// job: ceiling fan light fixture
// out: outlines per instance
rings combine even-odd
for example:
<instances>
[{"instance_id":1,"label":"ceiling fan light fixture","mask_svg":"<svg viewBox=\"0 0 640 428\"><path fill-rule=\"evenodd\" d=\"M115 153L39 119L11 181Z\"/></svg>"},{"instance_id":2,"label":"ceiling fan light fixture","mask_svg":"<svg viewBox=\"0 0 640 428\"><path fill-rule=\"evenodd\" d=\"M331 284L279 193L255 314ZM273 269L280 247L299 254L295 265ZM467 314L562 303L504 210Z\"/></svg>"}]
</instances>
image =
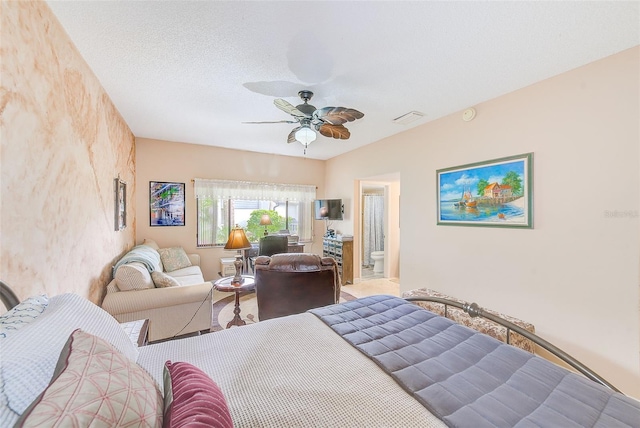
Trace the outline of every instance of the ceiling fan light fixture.
<instances>
[{"instance_id":1,"label":"ceiling fan light fixture","mask_svg":"<svg viewBox=\"0 0 640 428\"><path fill-rule=\"evenodd\" d=\"M317 136L316 132L307 126L303 126L295 133L295 137L297 141L304 145L305 147L309 144L316 140Z\"/></svg>"}]
</instances>

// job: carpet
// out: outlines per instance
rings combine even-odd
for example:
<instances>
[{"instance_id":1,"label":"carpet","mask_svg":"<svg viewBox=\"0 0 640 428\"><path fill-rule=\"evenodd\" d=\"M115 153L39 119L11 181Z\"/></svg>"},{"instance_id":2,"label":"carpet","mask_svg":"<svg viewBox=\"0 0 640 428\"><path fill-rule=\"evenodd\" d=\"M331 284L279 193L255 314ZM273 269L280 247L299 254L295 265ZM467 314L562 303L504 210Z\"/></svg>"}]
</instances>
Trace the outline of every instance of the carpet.
<instances>
[{"instance_id":1,"label":"carpet","mask_svg":"<svg viewBox=\"0 0 640 428\"><path fill-rule=\"evenodd\" d=\"M230 295L214 302L212 309L212 324L211 331L221 331L234 316L233 312L235 305L235 294ZM240 293L240 315L247 325L259 322L257 316L257 302L254 292ZM340 302L350 301L356 299L356 297L341 290Z\"/></svg>"}]
</instances>

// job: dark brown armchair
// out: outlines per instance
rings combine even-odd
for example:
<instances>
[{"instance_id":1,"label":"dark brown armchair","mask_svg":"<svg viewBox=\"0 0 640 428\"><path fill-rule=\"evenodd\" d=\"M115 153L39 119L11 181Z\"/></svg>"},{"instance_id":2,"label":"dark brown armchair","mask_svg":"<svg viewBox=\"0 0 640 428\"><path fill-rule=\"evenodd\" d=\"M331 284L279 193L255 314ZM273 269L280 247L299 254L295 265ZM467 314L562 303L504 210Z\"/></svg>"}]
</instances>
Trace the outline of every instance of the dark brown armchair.
<instances>
[{"instance_id":1,"label":"dark brown armchair","mask_svg":"<svg viewBox=\"0 0 640 428\"><path fill-rule=\"evenodd\" d=\"M339 303L341 284L337 264L333 258L326 257L322 258L316 254L304 253L284 253L271 256L259 256L255 261L255 283L258 311L258 317L260 321L304 312L309 309Z\"/></svg>"}]
</instances>

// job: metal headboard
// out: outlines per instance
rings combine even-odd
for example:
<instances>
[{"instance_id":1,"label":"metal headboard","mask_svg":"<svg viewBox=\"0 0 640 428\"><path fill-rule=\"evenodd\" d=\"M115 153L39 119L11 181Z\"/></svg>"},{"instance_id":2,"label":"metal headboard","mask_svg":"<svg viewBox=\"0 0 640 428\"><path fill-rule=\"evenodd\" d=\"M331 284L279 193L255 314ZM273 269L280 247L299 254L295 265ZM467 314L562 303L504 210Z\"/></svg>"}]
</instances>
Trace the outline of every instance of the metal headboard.
<instances>
[{"instance_id":1,"label":"metal headboard","mask_svg":"<svg viewBox=\"0 0 640 428\"><path fill-rule=\"evenodd\" d=\"M20 301L16 295L11 289L8 285L1 281L0 282L0 299L3 303L6 309L9 310L11 309L20 303Z\"/></svg>"},{"instance_id":2,"label":"metal headboard","mask_svg":"<svg viewBox=\"0 0 640 428\"><path fill-rule=\"evenodd\" d=\"M411 302L420 301L425 301L439 303L445 305L445 317L447 313L447 306L453 306L461 309L472 317L482 317L507 328L507 343L510 343L510 332L513 331L523 336L554 355L590 379L614 391L623 393L616 388L602 377L573 357L564 351L542 338L513 323L491 313L486 311L475 303L463 303L443 298L430 296L424 296L422 297L408 297L404 299Z\"/></svg>"}]
</instances>

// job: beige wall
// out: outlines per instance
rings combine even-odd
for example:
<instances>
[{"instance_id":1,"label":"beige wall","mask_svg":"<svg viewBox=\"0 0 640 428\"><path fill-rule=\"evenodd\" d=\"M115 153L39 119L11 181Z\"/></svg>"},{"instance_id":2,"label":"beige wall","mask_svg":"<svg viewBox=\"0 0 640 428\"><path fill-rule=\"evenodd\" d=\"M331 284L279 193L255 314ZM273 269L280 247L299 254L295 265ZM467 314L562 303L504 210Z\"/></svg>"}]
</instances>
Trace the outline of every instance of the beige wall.
<instances>
[{"instance_id":1,"label":"beige wall","mask_svg":"<svg viewBox=\"0 0 640 428\"><path fill-rule=\"evenodd\" d=\"M133 244L135 233L133 221L125 231L114 232L114 178L119 177L129 184L128 214L131 219L135 219L135 206L132 202L135 188L134 138L94 75L44 2L1 2L0 29L1 56L0 69L1 211L0 226L1 246L0 279L11 285L21 299L39 293L57 294L65 292L75 292L98 302L109 278L113 261Z\"/></svg>"},{"instance_id":2,"label":"beige wall","mask_svg":"<svg viewBox=\"0 0 640 428\"><path fill-rule=\"evenodd\" d=\"M326 191L345 199L354 198L346 183L373 175L400 173L401 290L427 287L532 321L542 336L566 349L628 393L640 398L639 251L638 231L639 219L639 62L640 48L634 48L477 106L476 119L464 123L459 112L330 160L327 164ZM436 226L436 169L528 152L534 152L534 230ZM500 265L500 271L489 275L488 266ZM342 227L348 232L351 227L349 218ZM617 211L621 217L610 216Z\"/></svg>"},{"instance_id":3,"label":"beige wall","mask_svg":"<svg viewBox=\"0 0 640 428\"><path fill-rule=\"evenodd\" d=\"M227 251L221 248L196 248L196 212L194 190L192 180L196 178L203 178L280 183L316 185L318 198L323 196L324 169L325 162L316 160L258 153L205 146L136 138L137 183L136 202L138 216L136 242L141 243L146 237L155 240L160 247L182 246L188 253L200 253L204 277L208 280L220 278L217 274L220 270L220 257L234 257L235 251ZM151 227L149 219L149 181L181 182L186 184L185 227ZM314 245L306 244L305 251L310 252L321 253L321 239L323 232L323 222L316 222L314 229L316 236Z\"/></svg>"}]
</instances>

